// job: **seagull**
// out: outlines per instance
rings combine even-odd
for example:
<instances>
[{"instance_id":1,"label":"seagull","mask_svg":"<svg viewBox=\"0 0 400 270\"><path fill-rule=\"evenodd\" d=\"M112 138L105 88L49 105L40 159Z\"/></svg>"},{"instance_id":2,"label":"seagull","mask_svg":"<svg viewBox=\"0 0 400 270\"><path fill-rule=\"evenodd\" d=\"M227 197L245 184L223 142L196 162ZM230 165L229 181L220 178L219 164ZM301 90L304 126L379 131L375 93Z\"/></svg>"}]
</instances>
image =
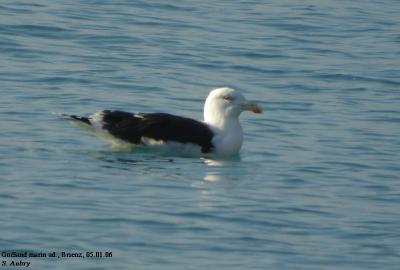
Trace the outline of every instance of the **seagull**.
<instances>
[{"instance_id":1,"label":"seagull","mask_svg":"<svg viewBox=\"0 0 400 270\"><path fill-rule=\"evenodd\" d=\"M250 111L254 113L262 113L262 109L256 103L247 101L243 95L237 90L227 87L223 87L212 90L206 99L204 107L204 121L199 121L186 117L165 113L133 113L117 110L105 110L97 112L88 117L73 115L66 115L67 117L93 131L102 138L110 138L114 141L136 145L141 145L166 148L184 154L204 156L231 156L237 154L241 148L243 141L243 131L239 119L240 114L244 111Z\"/></svg>"}]
</instances>

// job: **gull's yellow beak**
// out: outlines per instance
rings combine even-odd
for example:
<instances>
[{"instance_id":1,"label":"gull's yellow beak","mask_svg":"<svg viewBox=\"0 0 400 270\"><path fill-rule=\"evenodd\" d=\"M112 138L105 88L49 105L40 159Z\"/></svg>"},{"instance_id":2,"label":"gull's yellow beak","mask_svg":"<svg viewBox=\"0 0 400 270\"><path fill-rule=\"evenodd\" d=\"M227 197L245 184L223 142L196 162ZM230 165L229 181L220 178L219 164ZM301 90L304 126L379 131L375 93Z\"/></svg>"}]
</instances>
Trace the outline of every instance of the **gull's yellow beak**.
<instances>
[{"instance_id":1,"label":"gull's yellow beak","mask_svg":"<svg viewBox=\"0 0 400 270\"><path fill-rule=\"evenodd\" d=\"M242 110L246 111L250 111L254 113L262 113L262 111L261 107L257 104L253 102L248 102L242 105Z\"/></svg>"}]
</instances>

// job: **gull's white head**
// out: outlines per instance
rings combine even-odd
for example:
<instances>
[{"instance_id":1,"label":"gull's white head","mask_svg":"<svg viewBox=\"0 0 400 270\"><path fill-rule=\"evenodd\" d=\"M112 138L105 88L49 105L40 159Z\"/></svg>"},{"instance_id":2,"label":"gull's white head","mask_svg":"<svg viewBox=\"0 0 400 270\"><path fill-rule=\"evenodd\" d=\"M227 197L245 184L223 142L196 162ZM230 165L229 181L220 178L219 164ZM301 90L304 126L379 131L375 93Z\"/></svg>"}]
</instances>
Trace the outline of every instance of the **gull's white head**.
<instances>
[{"instance_id":1,"label":"gull's white head","mask_svg":"<svg viewBox=\"0 0 400 270\"><path fill-rule=\"evenodd\" d=\"M226 87L213 89L209 94L206 100L204 108L204 118L205 122L216 125L222 125L228 119L232 118L236 119L244 111L251 111L255 113L261 113L262 109L255 103L247 101L243 95L239 91Z\"/></svg>"}]
</instances>

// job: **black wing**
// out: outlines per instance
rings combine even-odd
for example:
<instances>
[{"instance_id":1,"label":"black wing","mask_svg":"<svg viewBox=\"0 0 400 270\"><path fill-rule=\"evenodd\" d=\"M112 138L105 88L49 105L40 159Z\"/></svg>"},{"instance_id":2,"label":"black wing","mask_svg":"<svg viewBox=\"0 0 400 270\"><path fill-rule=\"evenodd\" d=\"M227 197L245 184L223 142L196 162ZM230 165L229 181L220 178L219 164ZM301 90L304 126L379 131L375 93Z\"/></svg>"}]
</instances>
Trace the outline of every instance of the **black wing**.
<instances>
[{"instance_id":1,"label":"black wing","mask_svg":"<svg viewBox=\"0 0 400 270\"><path fill-rule=\"evenodd\" d=\"M120 139L136 144L141 143L141 138L144 137L151 138L156 140L173 141L183 143L191 143L199 145L203 153L211 152L213 146L212 141L213 133L207 125L201 122L192 119L164 113L136 114L120 111L107 111L103 111L103 127L114 136Z\"/></svg>"}]
</instances>

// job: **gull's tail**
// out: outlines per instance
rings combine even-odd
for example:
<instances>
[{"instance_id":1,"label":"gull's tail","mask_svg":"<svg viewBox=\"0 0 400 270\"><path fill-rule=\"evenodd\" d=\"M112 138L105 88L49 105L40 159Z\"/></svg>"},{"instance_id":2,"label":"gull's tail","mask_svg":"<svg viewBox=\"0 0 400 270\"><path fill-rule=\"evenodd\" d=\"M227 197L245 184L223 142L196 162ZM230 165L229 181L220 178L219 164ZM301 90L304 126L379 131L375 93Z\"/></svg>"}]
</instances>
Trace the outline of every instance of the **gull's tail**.
<instances>
[{"instance_id":1,"label":"gull's tail","mask_svg":"<svg viewBox=\"0 0 400 270\"><path fill-rule=\"evenodd\" d=\"M72 120L75 121L80 124L84 124L87 125L92 126L92 124L89 119L88 117L83 117L75 115L64 114L56 113L52 113L60 117L68 120Z\"/></svg>"},{"instance_id":2,"label":"gull's tail","mask_svg":"<svg viewBox=\"0 0 400 270\"><path fill-rule=\"evenodd\" d=\"M73 115L65 115L66 117L69 116L69 118L76 121L81 122L83 123L91 126L92 124L89 119L88 117L84 117Z\"/></svg>"}]
</instances>

